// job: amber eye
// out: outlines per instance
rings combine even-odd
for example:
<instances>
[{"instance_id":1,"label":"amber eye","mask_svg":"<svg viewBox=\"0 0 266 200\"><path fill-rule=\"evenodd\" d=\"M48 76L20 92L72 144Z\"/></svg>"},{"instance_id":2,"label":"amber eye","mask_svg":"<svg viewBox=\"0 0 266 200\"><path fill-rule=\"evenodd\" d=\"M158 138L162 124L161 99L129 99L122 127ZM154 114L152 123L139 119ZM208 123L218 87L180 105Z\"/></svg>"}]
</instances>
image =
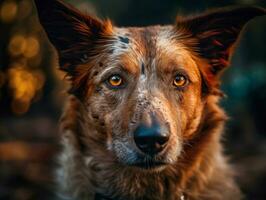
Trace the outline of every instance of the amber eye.
<instances>
[{"instance_id":1,"label":"amber eye","mask_svg":"<svg viewBox=\"0 0 266 200\"><path fill-rule=\"evenodd\" d=\"M112 87L118 87L122 85L123 83L123 78L122 80L121 76L117 75L113 75L109 77L108 82Z\"/></svg>"},{"instance_id":2,"label":"amber eye","mask_svg":"<svg viewBox=\"0 0 266 200\"><path fill-rule=\"evenodd\" d=\"M180 75L176 75L175 79L174 77L173 85L176 87L180 87L185 86L187 82L187 78L183 75L179 74Z\"/></svg>"}]
</instances>

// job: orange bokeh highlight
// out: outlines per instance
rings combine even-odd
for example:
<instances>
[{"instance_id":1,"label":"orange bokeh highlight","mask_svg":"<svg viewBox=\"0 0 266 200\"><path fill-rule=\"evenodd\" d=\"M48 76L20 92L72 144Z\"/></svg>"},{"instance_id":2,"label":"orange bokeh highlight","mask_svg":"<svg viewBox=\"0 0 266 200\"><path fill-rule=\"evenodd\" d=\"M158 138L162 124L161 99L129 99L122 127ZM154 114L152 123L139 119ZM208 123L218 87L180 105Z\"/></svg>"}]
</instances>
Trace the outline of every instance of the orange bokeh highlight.
<instances>
[{"instance_id":1,"label":"orange bokeh highlight","mask_svg":"<svg viewBox=\"0 0 266 200\"><path fill-rule=\"evenodd\" d=\"M5 23L9 23L15 20L16 16L17 16L18 8L17 3L13 1L8 1L4 2L0 8L0 20Z\"/></svg>"},{"instance_id":2,"label":"orange bokeh highlight","mask_svg":"<svg viewBox=\"0 0 266 200\"><path fill-rule=\"evenodd\" d=\"M15 57L21 55L22 55L27 58L31 58L34 57L39 54L40 50L40 45L38 39L32 36L28 37L24 37L23 35L18 35L20 34L13 36L10 41L8 48L8 50L11 56Z\"/></svg>"},{"instance_id":3,"label":"orange bokeh highlight","mask_svg":"<svg viewBox=\"0 0 266 200\"><path fill-rule=\"evenodd\" d=\"M12 111L17 114L22 114L28 111L31 102L35 96L36 96L37 92L41 90L44 84L45 80L45 78L42 72L38 70L30 71L25 68L24 68L17 63L17 64L9 69L8 72L9 87L11 88L13 99L13 101L11 105Z\"/></svg>"}]
</instances>

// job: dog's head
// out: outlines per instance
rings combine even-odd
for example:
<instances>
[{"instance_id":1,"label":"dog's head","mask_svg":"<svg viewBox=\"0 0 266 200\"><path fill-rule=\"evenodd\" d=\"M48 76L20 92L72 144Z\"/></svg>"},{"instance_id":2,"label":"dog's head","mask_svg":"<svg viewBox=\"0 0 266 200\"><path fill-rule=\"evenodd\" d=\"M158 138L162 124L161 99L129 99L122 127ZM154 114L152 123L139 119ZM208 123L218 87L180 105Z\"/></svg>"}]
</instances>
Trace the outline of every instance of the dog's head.
<instances>
[{"instance_id":1,"label":"dog's head","mask_svg":"<svg viewBox=\"0 0 266 200\"><path fill-rule=\"evenodd\" d=\"M51 42L57 50L61 69L66 71L71 80L72 86L70 92L79 98L86 110L90 125L97 129L99 135L94 135L95 138L104 135L100 144L105 146L106 150L112 152L116 157L118 162L128 165L149 168L157 167L175 163L182 151L184 143L195 136L200 127L207 99L211 96L215 96L220 94L218 89L220 72L228 66L234 47L243 26L253 17L265 14L265 10L254 7L250 7L214 10L205 14L188 18L177 17L175 25L161 26L120 28L113 26L109 20L103 21L81 13L72 7L57 0L35 0L40 20Z\"/></svg>"}]
</instances>

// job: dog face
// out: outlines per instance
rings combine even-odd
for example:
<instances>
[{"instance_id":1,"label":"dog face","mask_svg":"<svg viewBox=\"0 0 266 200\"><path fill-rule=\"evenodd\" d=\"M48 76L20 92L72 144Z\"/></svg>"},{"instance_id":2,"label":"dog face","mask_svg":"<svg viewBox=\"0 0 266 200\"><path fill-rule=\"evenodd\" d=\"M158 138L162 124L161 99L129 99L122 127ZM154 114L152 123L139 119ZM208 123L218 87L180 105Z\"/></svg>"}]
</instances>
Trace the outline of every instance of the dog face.
<instances>
[{"instance_id":1,"label":"dog face","mask_svg":"<svg viewBox=\"0 0 266 200\"><path fill-rule=\"evenodd\" d=\"M109 150L114 151L119 160L130 165L141 165L145 166L169 163L175 162L182 148L182 139L186 130L188 125L188 121L195 120L194 124L200 122L195 117L195 113L199 113L202 108L201 101L201 77L200 72L191 54L178 40L172 27L149 27L151 28L129 29L114 29L112 42L107 45L103 59L100 60L102 67L95 68L94 76L90 78L90 89L85 98L89 112L93 117L95 121L101 121L105 126L105 131L108 137L106 143Z\"/></svg>"},{"instance_id":2,"label":"dog face","mask_svg":"<svg viewBox=\"0 0 266 200\"><path fill-rule=\"evenodd\" d=\"M218 89L220 73L229 63L235 43L242 28L246 22L256 16L265 14L265 10L253 7L224 10L218 10L191 18L184 18L178 17L176 23L170 26L156 26L136 28L122 28L114 27L110 21L102 21L82 14L78 11L60 1L50 0L46 2L36 0L40 21L47 33L50 40L57 50L61 69L67 72L72 84L71 93L78 97L86 109L87 123L99 132L91 137L108 152L114 154L118 162L130 166L161 169L166 166L176 163L183 150L183 143L196 136L201 124L206 102L210 96L216 96L220 94Z\"/></svg>"}]
</instances>

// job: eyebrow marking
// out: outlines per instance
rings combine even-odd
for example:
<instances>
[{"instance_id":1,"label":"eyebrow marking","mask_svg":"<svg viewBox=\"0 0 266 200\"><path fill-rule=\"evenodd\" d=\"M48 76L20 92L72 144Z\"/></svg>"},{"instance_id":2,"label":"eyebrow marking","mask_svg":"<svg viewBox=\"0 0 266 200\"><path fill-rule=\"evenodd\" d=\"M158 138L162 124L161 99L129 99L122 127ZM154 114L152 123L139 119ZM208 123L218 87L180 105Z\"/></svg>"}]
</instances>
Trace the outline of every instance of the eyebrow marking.
<instances>
[{"instance_id":1,"label":"eyebrow marking","mask_svg":"<svg viewBox=\"0 0 266 200\"><path fill-rule=\"evenodd\" d=\"M145 67L143 62L142 61L141 68L141 74L144 75L145 75Z\"/></svg>"},{"instance_id":2,"label":"eyebrow marking","mask_svg":"<svg viewBox=\"0 0 266 200\"><path fill-rule=\"evenodd\" d=\"M120 36L118 37L121 42L127 44L129 44L129 38L127 37Z\"/></svg>"}]
</instances>

